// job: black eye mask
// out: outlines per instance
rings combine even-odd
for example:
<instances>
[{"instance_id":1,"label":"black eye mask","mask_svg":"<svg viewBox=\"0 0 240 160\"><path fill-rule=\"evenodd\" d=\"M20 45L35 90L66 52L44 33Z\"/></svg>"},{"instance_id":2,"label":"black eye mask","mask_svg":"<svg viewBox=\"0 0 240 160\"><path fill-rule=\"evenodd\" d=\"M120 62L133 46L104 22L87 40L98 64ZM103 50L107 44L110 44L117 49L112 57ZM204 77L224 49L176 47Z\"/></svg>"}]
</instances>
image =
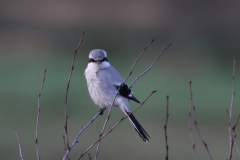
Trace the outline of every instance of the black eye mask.
<instances>
[{"instance_id":1,"label":"black eye mask","mask_svg":"<svg viewBox=\"0 0 240 160\"><path fill-rule=\"evenodd\" d=\"M99 60L101 63L105 61L108 62L108 60L105 56L102 60ZM98 61L91 58L89 59L89 63L92 62L96 62Z\"/></svg>"}]
</instances>

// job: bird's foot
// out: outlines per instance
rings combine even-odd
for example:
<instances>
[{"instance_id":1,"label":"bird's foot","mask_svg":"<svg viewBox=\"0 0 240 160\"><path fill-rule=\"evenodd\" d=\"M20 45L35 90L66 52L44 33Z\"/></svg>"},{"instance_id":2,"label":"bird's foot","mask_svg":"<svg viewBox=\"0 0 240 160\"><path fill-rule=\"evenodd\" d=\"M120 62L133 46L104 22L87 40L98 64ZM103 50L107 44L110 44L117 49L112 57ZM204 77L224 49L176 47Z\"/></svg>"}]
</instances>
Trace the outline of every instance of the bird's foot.
<instances>
[{"instance_id":1,"label":"bird's foot","mask_svg":"<svg viewBox=\"0 0 240 160\"><path fill-rule=\"evenodd\" d=\"M101 116L102 115L104 114L102 113L106 110L102 108L99 110Z\"/></svg>"}]
</instances>

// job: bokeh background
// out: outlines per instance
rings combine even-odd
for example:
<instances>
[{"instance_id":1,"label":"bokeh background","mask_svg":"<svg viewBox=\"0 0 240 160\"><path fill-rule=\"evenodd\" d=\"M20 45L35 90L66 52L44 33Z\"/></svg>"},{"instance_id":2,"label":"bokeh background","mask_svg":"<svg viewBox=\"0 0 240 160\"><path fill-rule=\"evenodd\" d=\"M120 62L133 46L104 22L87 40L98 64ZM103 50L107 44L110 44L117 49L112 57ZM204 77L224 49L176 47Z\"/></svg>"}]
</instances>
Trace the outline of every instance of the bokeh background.
<instances>
[{"instance_id":1,"label":"bokeh background","mask_svg":"<svg viewBox=\"0 0 240 160\"><path fill-rule=\"evenodd\" d=\"M191 80L199 127L214 159L227 159L229 152L228 117L226 111L230 106L232 91L232 69L234 56L240 56L240 20L240 1L175 1L171 0L153 1L65 1L61 0L55 1L44 0L40 1L30 1L26 0L16 1L0 1L0 104L0 160L7 160L19 159L19 153L17 139L14 133L15 127L19 135L24 159L36 159L35 134L38 95L42 82L44 70L47 69L46 79L41 98L41 108L39 130L39 148L41 159L61 159L64 154L63 134L65 134L64 127L64 101L68 79L74 52L83 31L86 31L82 44L77 55L70 85L68 104L68 112L69 118L68 125L70 144L80 129L97 113L98 108L92 101L88 93L84 72L88 62L88 54L91 49L102 48L108 52L109 61L120 73L125 78L135 60L151 39L155 38L154 42L145 53L135 67L132 75L127 82L129 84L150 65L167 44L173 43L154 67L147 74L134 84L132 89L139 100L143 101L154 89L158 91L134 114L151 136L150 141L146 144L140 139L128 120L121 123L112 133L102 140L99 156L99 159L111 160L132 159L165 159L165 149L164 126L166 115L166 96L169 95L169 122L168 127L169 159L193 159L193 152L189 135L188 116L190 102L189 81ZM70 158L75 159L97 139L107 114L103 114L81 136L78 143L71 152ZM234 123L240 109L240 63L237 59L235 85L236 95L233 108L233 119ZM193 134L196 145L197 158L202 159L210 159L193 125ZM113 109L106 131L110 129L123 115L118 109ZM233 153L233 159L239 159L235 147ZM96 148L94 147L89 153L94 157ZM137 103L131 102L131 109L137 107ZM235 132L240 135L239 126ZM90 159L86 155L83 159Z\"/></svg>"}]
</instances>

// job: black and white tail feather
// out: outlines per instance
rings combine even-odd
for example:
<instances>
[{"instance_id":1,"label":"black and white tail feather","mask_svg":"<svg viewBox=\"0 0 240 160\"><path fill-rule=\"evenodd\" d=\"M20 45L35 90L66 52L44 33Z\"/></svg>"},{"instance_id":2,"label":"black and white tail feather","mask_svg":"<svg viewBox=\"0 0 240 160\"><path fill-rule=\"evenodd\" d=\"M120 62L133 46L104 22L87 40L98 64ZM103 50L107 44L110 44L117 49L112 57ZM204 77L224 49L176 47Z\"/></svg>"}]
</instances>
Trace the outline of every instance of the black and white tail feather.
<instances>
[{"instance_id":1,"label":"black and white tail feather","mask_svg":"<svg viewBox=\"0 0 240 160\"><path fill-rule=\"evenodd\" d=\"M143 140L144 141L146 142L149 141L148 136L150 139L150 136L148 134L137 120L133 114L129 114L132 113L125 110L122 109L125 114L130 116L128 117L130 121L133 125L135 129ZM138 103L140 103L134 96L132 92L128 87L126 84L123 84L119 91L119 94L122 96L132 100ZM119 89L119 86L117 86L117 89Z\"/></svg>"},{"instance_id":2,"label":"black and white tail feather","mask_svg":"<svg viewBox=\"0 0 240 160\"><path fill-rule=\"evenodd\" d=\"M128 117L130 121L133 125L135 129L143 140L143 141L147 142L148 140L149 142L148 137L150 138L150 136L148 134L137 120L134 116L133 114L129 114L132 112L129 112L125 111L126 115L129 115L129 117Z\"/></svg>"}]
</instances>

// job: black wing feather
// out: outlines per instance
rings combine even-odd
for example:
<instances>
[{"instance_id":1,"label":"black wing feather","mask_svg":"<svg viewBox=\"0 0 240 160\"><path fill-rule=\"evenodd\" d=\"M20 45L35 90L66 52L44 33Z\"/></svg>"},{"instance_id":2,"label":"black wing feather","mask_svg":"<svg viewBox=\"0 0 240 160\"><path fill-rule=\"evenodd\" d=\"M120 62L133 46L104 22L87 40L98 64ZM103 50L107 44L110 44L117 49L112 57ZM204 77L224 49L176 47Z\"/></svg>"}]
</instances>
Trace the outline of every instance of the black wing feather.
<instances>
[{"instance_id":1,"label":"black wing feather","mask_svg":"<svg viewBox=\"0 0 240 160\"><path fill-rule=\"evenodd\" d=\"M140 103L134 96L132 92L128 87L126 84L123 84L119 91L119 94L124 97L132 100L138 103ZM119 86L116 86L117 90L119 89Z\"/></svg>"}]
</instances>

